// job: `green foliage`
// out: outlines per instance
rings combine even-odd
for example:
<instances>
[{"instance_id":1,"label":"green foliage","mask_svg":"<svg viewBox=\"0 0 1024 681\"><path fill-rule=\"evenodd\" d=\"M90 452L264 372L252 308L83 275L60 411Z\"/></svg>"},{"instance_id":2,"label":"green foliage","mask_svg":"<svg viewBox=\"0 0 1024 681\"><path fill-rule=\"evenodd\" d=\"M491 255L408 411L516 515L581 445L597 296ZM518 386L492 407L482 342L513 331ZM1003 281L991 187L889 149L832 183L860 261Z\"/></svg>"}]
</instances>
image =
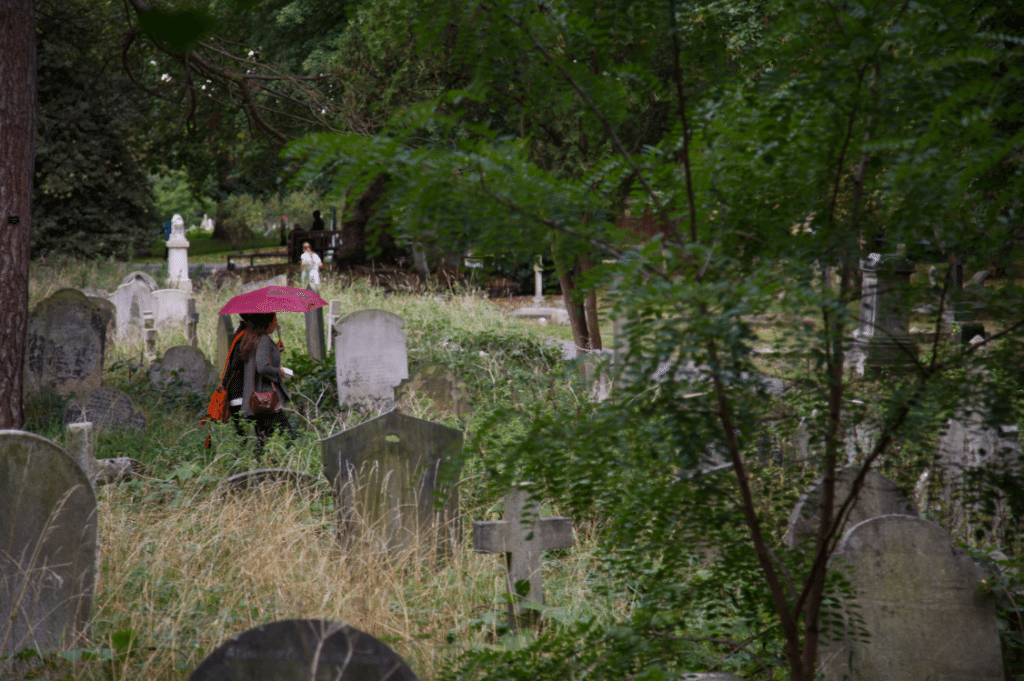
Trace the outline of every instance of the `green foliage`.
<instances>
[{"instance_id":1,"label":"green foliage","mask_svg":"<svg viewBox=\"0 0 1024 681\"><path fill-rule=\"evenodd\" d=\"M125 85L104 57L98 45L107 29L108 6L73 3L41 8L38 23L39 36L37 62L39 113L33 204L32 251L92 258L112 256L129 259L159 225L152 209L153 197L149 182L125 142L135 108L132 96L122 96Z\"/></svg>"}]
</instances>

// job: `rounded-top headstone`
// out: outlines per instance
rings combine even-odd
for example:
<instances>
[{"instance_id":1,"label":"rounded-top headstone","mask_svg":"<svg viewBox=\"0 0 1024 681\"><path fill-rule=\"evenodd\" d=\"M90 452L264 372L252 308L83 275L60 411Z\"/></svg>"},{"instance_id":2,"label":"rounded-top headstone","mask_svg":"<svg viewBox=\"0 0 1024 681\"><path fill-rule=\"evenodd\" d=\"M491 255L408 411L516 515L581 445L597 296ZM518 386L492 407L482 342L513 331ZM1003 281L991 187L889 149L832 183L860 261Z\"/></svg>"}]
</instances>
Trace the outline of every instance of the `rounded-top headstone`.
<instances>
[{"instance_id":1,"label":"rounded-top headstone","mask_svg":"<svg viewBox=\"0 0 1024 681\"><path fill-rule=\"evenodd\" d=\"M932 522L905 515L886 515L864 520L844 535L829 566L845 571L857 596L845 606L846 629L825 631L818 661L826 679L870 679L874 681L902 681L908 679L928 679L936 681L1001 681L1003 677L1000 641L993 597L979 588L983 575L967 554L953 546L949 533ZM825 620L841 620L838 612Z\"/></svg>"},{"instance_id":2,"label":"rounded-top headstone","mask_svg":"<svg viewBox=\"0 0 1024 681\"><path fill-rule=\"evenodd\" d=\"M844 530L872 517L895 514L914 516L918 515L913 503L898 488L895 483L871 469L866 475L858 497L847 517ZM816 536L820 515L820 493L822 482L820 478L812 487L801 496L791 513L785 539L787 546L793 549L805 540ZM853 466L837 471L834 506L836 512L848 496L859 470Z\"/></svg>"},{"instance_id":3,"label":"rounded-top headstone","mask_svg":"<svg viewBox=\"0 0 1024 681\"><path fill-rule=\"evenodd\" d=\"M105 386L77 396L69 402L66 408L63 423L66 424L90 421L97 428L122 429L128 428L145 429L147 424L146 415L137 406L126 393L115 388Z\"/></svg>"},{"instance_id":4,"label":"rounded-top headstone","mask_svg":"<svg viewBox=\"0 0 1024 681\"><path fill-rule=\"evenodd\" d=\"M35 305L29 315L24 360L25 390L30 393L52 390L63 396L96 388L101 384L106 342L107 321L102 311L77 289L62 289Z\"/></svg>"},{"instance_id":5,"label":"rounded-top headstone","mask_svg":"<svg viewBox=\"0 0 1024 681\"><path fill-rule=\"evenodd\" d=\"M123 285L139 281L148 286L151 292L158 290L159 286L154 277L143 271L134 271L124 277L121 283Z\"/></svg>"},{"instance_id":6,"label":"rounded-top headstone","mask_svg":"<svg viewBox=\"0 0 1024 681\"><path fill-rule=\"evenodd\" d=\"M151 382L156 385L162 385L176 376L191 392L204 393L210 386L213 378L213 367L200 349L189 345L178 345L168 348L161 359L153 363L149 370L149 377Z\"/></svg>"},{"instance_id":7,"label":"rounded-top headstone","mask_svg":"<svg viewBox=\"0 0 1024 681\"><path fill-rule=\"evenodd\" d=\"M22 649L67 649L75 646L87 629L91 614L96 554L96 498L86 473L65 451L49 440L34 434L15 430L0 430L0 526L3 530L0 542L0 613L4 614L0 627L0 655L8 655Z\"/></svg>"},{"instance_id":8,"label":"rounded-top headstone","mask_svg":"<svg viewBox=\"0 0 1024 681\"><path fill-rule=\"evenodd\" d=\"M251 629L233 638L212 652L189 677L189 681L416 681L417 677L405 662L389 647L374 637L350 626L323 620L296 619L276 622Z\"/></svg>"}]
</instances>

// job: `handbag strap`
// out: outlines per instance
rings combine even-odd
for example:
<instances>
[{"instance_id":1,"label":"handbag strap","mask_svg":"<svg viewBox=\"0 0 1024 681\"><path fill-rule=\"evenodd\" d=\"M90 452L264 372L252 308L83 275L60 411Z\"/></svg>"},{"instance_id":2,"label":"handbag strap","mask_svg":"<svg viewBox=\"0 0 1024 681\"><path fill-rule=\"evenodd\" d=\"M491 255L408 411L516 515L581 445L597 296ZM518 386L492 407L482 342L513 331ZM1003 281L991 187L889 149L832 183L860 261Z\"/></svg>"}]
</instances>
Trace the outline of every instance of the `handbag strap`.
<instances>
[{"instance_id":1,"label":"handbag strap","mask_svg":"<svg viewBox=\"0 0 1024 681\"><path fill-rule=\"evenodd\" d=\"M224 384L224 377L228 366L232 357L235 345L243 334L245 332L240 332L235 335L229 350L228 356L225 361L225 364L222 370L220 385L226 388ZM229 386L237 373L237 370L232 373L231 377L228 382Z\"/></svg>"}]
</instances>

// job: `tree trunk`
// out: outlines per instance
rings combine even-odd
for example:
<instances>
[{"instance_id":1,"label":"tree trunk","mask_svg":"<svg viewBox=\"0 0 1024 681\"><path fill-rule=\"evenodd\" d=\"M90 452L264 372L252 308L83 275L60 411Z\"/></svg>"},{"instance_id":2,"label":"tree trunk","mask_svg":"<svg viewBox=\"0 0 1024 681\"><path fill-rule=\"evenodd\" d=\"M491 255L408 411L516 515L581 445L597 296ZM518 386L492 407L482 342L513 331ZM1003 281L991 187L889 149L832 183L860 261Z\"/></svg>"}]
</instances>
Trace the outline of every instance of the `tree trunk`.
<instances>
[{"instance_id":1,"label":"tree trunk","mask_svg":"<svg viewBox=\"0 0 1024 681\"><path fill-rule=\"evenodd\" d=\"M27 327L30 238L37 115L36 86L36 25L34 3L30 0L8 0L0 14L0 112L0 246L0 316L0 404L0 429L17 429L23 426L23 362Z\"/></svg>"}]
</instances>

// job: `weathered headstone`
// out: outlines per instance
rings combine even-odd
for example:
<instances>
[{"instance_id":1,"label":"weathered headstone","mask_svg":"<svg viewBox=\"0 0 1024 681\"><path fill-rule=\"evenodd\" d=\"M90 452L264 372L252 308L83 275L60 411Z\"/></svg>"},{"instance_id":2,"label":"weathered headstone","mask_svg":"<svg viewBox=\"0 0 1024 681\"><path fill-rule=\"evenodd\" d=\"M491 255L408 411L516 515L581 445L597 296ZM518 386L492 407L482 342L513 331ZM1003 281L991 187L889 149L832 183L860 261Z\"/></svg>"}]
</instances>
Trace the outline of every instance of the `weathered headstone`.
<instances>
[{"instance_id":1,"label":"weathered headstone","mask_svg":"<svg viewBox=\"0 0 1024 681\"><path fill-rule=\"evenodd\" d=\"M190 681L417 681L417 677L403 660L385 644L372 636L350 626L329 621L297 619L274 622L251 629L231 639L212 652L189 677Z\"/></svg>"},{"instance_id":2,"label":"weathered headstone","mask_svg":"<svg viewBox=\"0 0 1024 681\"><path fill-rule=\"evenodd\" d=\"M186 314L186 324L185 328L186 344L194 347L198 347L198 333L199 315L196 309L196 302L194 298L187 299Z\"/></svg>"},{"instance_id":3,"label":"weathered headstone","mask_svg":"<svg viewBox=\"0 0 1024 681\"><path fill-rule=\"evenodd\" d=\"M109 297L109 301L115 306L117 334L119 339L125 339L135 334L140 334L143 327L142 322L144 313L153 311L154 303L152 296L152 291L143 279L133 279L119 286L117 290Z\"/></svg>"},{"instance_id":4,"label":"weathered headstone","mask_svg":"<svg viewBox=\"0 0 1024 681\"><path fill-rule=\"evenodd\" d=\"M123 429L128 428L145 429L147 422L145 415L132 401L128 395L118 389L110 387L100 387L87 393L78 395L68 403L64 417L64 424L87 422L91 422L95 428Z\"/></svg>"},{"instance_id":5,"label":"weathered headstone","mask_svg":"<svg viewBox=\"0 0 1024 681\"><path fill-rule=\"evenodd\" d=\"M25 392L53 390L62 396L89 390L100 386L104 361L107 324L102 312L83 294L75 289L63 289L37 304L29 314L24 360Z\"/></svg>"},{"instance_id":6,"label":"weathered headstone","mask_svg":"<svg viewBox=\"0 0 1024 681\"><path fill-rule=\"evenodd\" d=\"M326 357L326 348L324 334L324 317L322 308L318 308L304 313L306 334L306 340L307 352L310 357L319 361L325 361Z\"/></svg>"},{"instance_id":7,"label":"weathered headstone","mask_svg":"<svg viewBox=\"0 0 1024 681\"><path fill-rule=\"evenodd\" d=\"M87 630L91 616L96 556L96 498L87 475L73 459L53 442L34 434L11 430L0 430L0 526L3 530L0 547L0 655L9 655L21 649L69 649L77 647Z\"/></svg>"},{"instance_id":8,"label":"weathered headstone","mask_svg":"<svg viewBox=\"0 0 1024 681\"><path fill-rule=\"evenodd\" d=\"M203 393L207 391L212 381L213 367L200 349L187 345L176 345L167 349L161 359L151 365L148 372L151 383L155 385L162 385L175 376L192 392Z\"/></svg>"},{"instance_id":9,"label":"weathered headstone","mask_svg":"<svg viewBox=\"0 0 1024 681\"><path fill-rule=\"evenodd\" d=\"M156 322L154 313L150 311L144 311L142 319L145 350L145 357L150 362L155 361L158 355L157 346L159 332L156 327Z\"/></svg>"},{"instance_id":10,"label":"weathered headstone","mask_svg":"<svg viewBox=\"0 0 1024 681\"><path fill-rule=\"evenodd\" d=\"M135 271L123 277L121 284L124 285L139 282L146 286L149 290L151 292L158 290L159 286L154 278L146 272L142 271Z\"/></svg>"},{"instance_id":11,"label":"weathered headstone","mask_svg":"<svg viewBox=\"0 0 1024 681\"><path fill-rule=\"evenodd\" d=\"M339 401L342 406L364 405L383 410L392 408L394 402L394 390L408 375L408 364L405 333L401 330L404 322L399 316L380 309L365 309L346 314L335 325L336 372Z\"/></svg>"},{"instance_id":12,"label":"weathered headstone","mask_svg":"<svg viewBox=\"0 0 1024 681\"><path fill-rule=\"evenodd\" d=\"M106 323L108 334L112 331L116 332L116 323L117 313L115 305L109 301L108 297L87 296L88 300L94 305L103 317Z\"/></svg>"},{"instance_id":13,"label":"weathered headstone","mask_svg":"<svg viewBox=\"0 0 1024 681\"><path fill-rule=\"evenodd\" d=\"M398 408L407 412L414 401L428 399L435 412L439 414L452 414L458 416L466 416L473 412L462 383L448 367L436 362L429 362L421 365L411 372L409 378L401 382L395 390L395 401Z\"/></svg>"},{"instance_id":14,"label":"weathered headstone","mask_svg":"<svg viewBox=\"0 0 1024 681\"><path fill-rule=\"evenodd\" d=\"M67 425L66 430L66 451L80 466L94 488L97 475L97 460L94 453L94 443L93 426L91 422L81 422Z\"/></svg>"},{"instance_id":15,"label":"weathered headstone","mask_svg":"<svg viewBox=\"0 0 1024 681\"><path fill-rule=\"evenodd\" d=\"M909 279L914 271L914 265L899 255L870 254L868 258L861 261L862 287L859 327L856 331L854 347L850 354L850 361L855 371L863 375L865 368L880 369L892 369L912 364L917 355L917 346L909 332L910 304L908 299Z\"/></svg>"},{"instance_id":16,"label":"weathered headstone","mask_svg":"<svg viewBox=\"0 0 1024 681\"><path fill-rule=\"evenodd\" d=\"M845 619L844 629L826 631L818 661L826 680L861 679L875 681L903 681L909 679L927 679L931 681L1002 681L1003 675L999 636L993 598L978 587L983 575L967 554L954 547L949 534L935 523L905 515L886 515L868 519L850 529L840 542L830 565L846 572L857 595L844 614L834 613L828 619ZM870 636L866 637L856 634L862 626Z\"/></svg>"},{"instance_id":17,"label":"weathered headstone","mask_svg":"<svg viewBox=\"0 0 1024 681\"><path fill-rule=\"evenodd\" d=\"M186 321L188 313L188 292L178 289L163 289L153 292L152 296L154 305L154 312L157 328L168 325L179 326L183 327Z\"/></svg>"},{"instance_id":18,"label":"weathered headstone","mask_svg":"<svg viewBox=\"0 0 1024 681\"><path fill-rule=\"evenodd\" d=\"M870 470L867 474L857 499L849 511L846 521L837 536L863 521L877 516L900 514L916 517L918 514L912 501L902 494L895 484L874 470ZM812 487L801 495L791 514L784 541L789 548L794 548L804 541L815 537L820 517L820 496L822 482L820 478ZM849 496L859 468L852 467L837 470L834 504L834 512L838 512L840 506Z\"/></svg>"},{"instance_id":19,"label":"weathered headstone","mask_svg":"<svg viewBox=\"0 0 1024 681\"><path fill-rule=\"evenodd\" d=\"M460 538L457 485L461 469L462 431L391 411L321 441L323 472L333 486L336 499L336 522L340 541L349 544L358 541L391 551L413 549L419 546L443 548L445 539L456 541ZM437 508L436 501L444 501L443 507Z\"/></svg>"},{"instance_id":20,"label":"weathered headstone","mask_svg":"<svg viewBox=\"0 0 1024 681\"><path fill-rule=\"evenodd\" d=\"M515 629L535 619L536 610L526 610L521 603L527 602L539 605L544 603L541 572L542 564L542 550L571 547L573 542L572 520L567 517L540 517L536 498L530 497L531 483L521 483L513 487L504 497L504 519L500 521L474 521L474 550L481 553L503 553L506 557L509 626Z\"/></svg>"},{"instance_id":21,"label":"weathered headstone","mask_svg":"<svg viewBox=\"0 0 1024 681\"><path fill-rule=\"evenodd\" d=\"M342 317L341 310L341 305L340 301L330 301L326 324L327 337L326 340L326 347L329 352L334 344L335 323Z\"/></svg>"},{"instance_id":22,"label":"weathered headstone","mask_svg":"<svg viewBox=\"0 0 1024 681\"><path fill-rule=\"evenodd\" d=\"M236 332L230 314L220 314L218 318L216 331L217 353L217 360L215 368L217 377L219 379L226 365L232 341Z\"/></svg>"}]
</instances>

